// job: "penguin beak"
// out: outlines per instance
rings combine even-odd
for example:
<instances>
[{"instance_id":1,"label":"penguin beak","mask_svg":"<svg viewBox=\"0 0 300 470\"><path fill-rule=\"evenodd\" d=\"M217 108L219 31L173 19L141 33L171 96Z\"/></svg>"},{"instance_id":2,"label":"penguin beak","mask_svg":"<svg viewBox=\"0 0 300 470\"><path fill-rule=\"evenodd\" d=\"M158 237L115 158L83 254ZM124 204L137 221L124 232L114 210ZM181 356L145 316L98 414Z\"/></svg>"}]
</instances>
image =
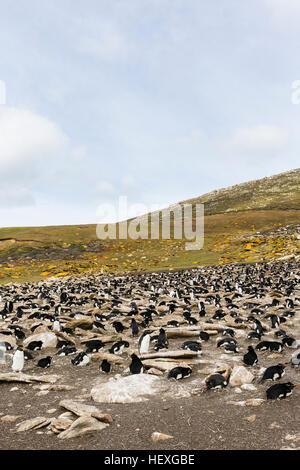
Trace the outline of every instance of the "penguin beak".
<instances>
[{"instance_id":1,"label":"penguin beak","mask_svg":"<svg viewBox=\"0 0 300 470\"><path fill-rule=\"evenodd\" d=\"M297 388L298 384L293 384L295 388L296 386Z\"/></svg>"}]
</instances>

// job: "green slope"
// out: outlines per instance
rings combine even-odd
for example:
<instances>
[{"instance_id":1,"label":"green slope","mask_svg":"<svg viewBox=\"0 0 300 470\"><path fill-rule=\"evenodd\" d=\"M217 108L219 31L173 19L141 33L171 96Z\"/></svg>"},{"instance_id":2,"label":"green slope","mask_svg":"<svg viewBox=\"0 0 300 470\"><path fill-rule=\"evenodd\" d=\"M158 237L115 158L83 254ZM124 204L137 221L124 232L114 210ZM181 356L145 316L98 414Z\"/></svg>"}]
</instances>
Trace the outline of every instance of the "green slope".
<instances>
[{"instance_id":1,"label":"green slope","mask_svg":"<svg viewBox=\"0 0 300 470\"><path fill-rule=\"evenodd\" d=\"M87 225L23 228L0 228L0 283L45 279L54 276L75 275L86 272L123 272L187 268L202 265L237 262L256 262L284 258L289 256L299 260L300 250L300 169L215 191L184 202L205 204L205 241L203 249L196 251L185 251L185 240L118 240L100 241L96 235L96 225Z\"/></svg>"}]
</instances>

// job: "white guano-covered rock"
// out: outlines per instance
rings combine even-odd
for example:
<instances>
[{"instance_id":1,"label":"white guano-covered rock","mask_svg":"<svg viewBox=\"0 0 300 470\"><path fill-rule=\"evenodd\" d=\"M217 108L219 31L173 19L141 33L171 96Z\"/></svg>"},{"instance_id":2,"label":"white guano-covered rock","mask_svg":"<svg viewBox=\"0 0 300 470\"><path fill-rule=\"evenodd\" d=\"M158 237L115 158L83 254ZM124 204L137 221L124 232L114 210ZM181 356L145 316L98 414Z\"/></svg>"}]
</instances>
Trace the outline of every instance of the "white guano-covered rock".
<instances>
[{"instance_id":1,"label":"white guano-covered rock","mask_svg":"<svg viewBox=\"0 0 300 470\"><path fill-rule=\"evenodd\" d=\"M234 367L230 376L230 380L229 381L230 385L234 387L238 387L244 384L249 384L253 381L254 377L254 376L246 367L242 366L234 366Z\"/></svg>"}]
</instances>

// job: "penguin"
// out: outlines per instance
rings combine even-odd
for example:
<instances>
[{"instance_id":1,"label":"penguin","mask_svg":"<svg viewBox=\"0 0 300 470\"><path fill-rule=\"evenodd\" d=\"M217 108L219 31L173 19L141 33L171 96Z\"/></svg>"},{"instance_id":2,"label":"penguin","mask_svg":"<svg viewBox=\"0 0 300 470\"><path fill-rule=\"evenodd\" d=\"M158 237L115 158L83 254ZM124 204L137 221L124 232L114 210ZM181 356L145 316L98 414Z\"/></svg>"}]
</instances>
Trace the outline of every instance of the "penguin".
<instances>
[{"instance_id":1,"label":"penguin","mask_svg":"<svg viewBox=\"0 0 300 470\"><path fill-rule=\"evenodd\" d=\"M110 373L111 369L111 365L105 358L100 365L99 367L100 371L107 373L107 374Z\"/></svg>"},{"instance_id":2,"label":"penguin","mask_svg":"<svg viewBox=\"0 0 300 470\"><path fill-rule=\"evenodd\" d=\"M202 348L200 343L195 341L187 341L183 343L180 348L184 350L186 350L198 352L198 354L202 354Z\"/></svg>"},{"instance_id":3,"label":"penguin","mask_svg":"<svg viewBox=\"0 0 300 470\"><path fill-rule=\"evenodd\" d=\"M141 354L145 354L148 352L150 343L150 335L148 330L145 330L139 339L138 344L138 349L140 356Z\"/></svg>"},{"instance_id":4,"label":"penguin","mask_svg":"<svg viewBox=\"0 0 300 470\"><path fill-rule=\"evenodd\" d=\"M123 332L125 328L123 324L119 321L114 321L112 324L117 334L118 333L123 333Z\"/></svg>"},{"instance_id":5,"label":"penguin","mask_svg":"<svg viewBox=\"0 0 300 470\"><path fill-rule=\"evenodd\" d=\"M15 336L20 340L22 340L26 338L26 336L24 332L20 329L15 329L14 332Z\"/></svg>"},{"instance_id":6,"label":"penguin","mask_svg":"<svg viewBox=\"0 0 300 470\"><path fill-rule=\"evenodd\" d=\"M273 380L273 381L281 378L285 373L285 366L286 368L287 364L281 364L280 362L280 364L273 366L268 367L264 372L264 373L260 381L260 383L266 380Z\"/></svg>"},{"instance_id":7,"label":"penguin","mask_svg":"<svg viewBox=\"0 0 300 470\"><path fill-rule=\"evenodd\" d=\"M27 360L33 360L34 358L30 352L26 350L24 350L24 359Z\"/></svg>"},{"instance_id":8,"label":"penguin","mask_svg":"<svg viewBox=\"0 0 300 470\"><path fill-rule=\"evenodd\" d=\"M174 320L170 320L172 321L168 321L167 325L170 327L179 327L179 325L180 325L178 321Z\"/></svg>"},{"instance_id":9,"label":"penguin","mask_svg":"<svg viewBox=\"0 0 300 470\"><path fill-rule=\"evenodd\" d=\"M280 319L277 315L271 314L265 317L266 319L270 319L271 321L271 327L272 329L277 328L279 327L280 323Z\"/></svg>"},{"instance_id":10,"label":"penguin","mask_svg":"<svg viewBox=\"0 0 300 470\"><path fill-rule=\"evenodd\" d=\"M298 341L291 337L287 336L284 336L282 340L282 344L287 347L292 348L294 349L298 347Z\"/></svg>"},{"instance_id":11,"label":"penguin","mask_svg":"<svg viewBox=\"0 0 300 470\"><path fill-rule=\"evenodd\" d=\"M248 339L255 339L260 340L262 335L261 334L256 332L257 331L252 331L248 333L247 338Z\"/></svg>"},{"instance_id":12,"label":"penguin","mask_svg":"<svg viewBox=\"0 0 300 470\"><path fill-rule=\"evenodd\" d=\"M291 395L293 390L297 385L290 382L285 383L277 384L271 386L270 388L266 390L266 393L267 399L284 399Z\"/></svg>"},{"instance_id":13,"label":"penguin","mask_svg":"<svg viewBox=\"0 0 300 470\"><path fill-rule=\"evenodd\" d=\"M200 331L199 335L199 339L203 341L209 341L210 337L210 336L207 332L203 331Z\"/></svg>"},{"instance_id":14,"label":"penguin","mask_svg":"<svg viewBox=\"0 0 300 470\"><path fill-rule=\"evenodd\" d=\"M249 345L248 349L248 353L247 353L243 356L243 360L244 364L249 365L247 366L252 366L258 362L258 358L253 347Z\"/></svg>"},{"instance_id":15,"label":"penguin","mask_svg":"<svg viewBox=\"0 0 300 470\"><path fill-rule=\"evenodd\" d=\"M168 374L168 379L174 378L174 379L178 380L186 378L190 376L192 372L192 369L189 367L182 367L178 366L170 370Z\"/></svg>"},{"instance_id":16,"label":"penguin","mask_svg":"<svg viewBox=\"0 0 300 470\"><path fill-rule=\"evenodd\" d=\"M72 343L66 340L59 340L56 345L56 349L61 349L65 347L70 346Z\"/></svg>"},{"instance_id":17,"label":"penguin","mask_svg":"<svg viewBox=\"0 0 300 470\"><path fill-rule=\"evenodd\" d=\"M155 345L160 347L158 349L168 348L168 341L166 333L164 329L162 328L160 328L159 333L157 340L157 345ZM155 347L154 348L155 350Z\"/></svg>"},{"instance_id":18,"label":"penguin","mask_svg":"<svg viewBox=\"0 0 300 470\"><path fill-rule=\"evenodd\" d=\"M71 363L76 366L83 366L87 365L90 361L90 359L86 352L82 351L76 357L71 360Z\"/></svg>"},{"instance_id":19,"label":"penguin","mask_svg":"<svg viewBox=\"0 0 300 470\"><path fill-rule=\"evenodd\" d=\"M279 329L279 330L275 332L275 336L278 338L282 337L286 337L287 335L286 331L282 329Z\"/></svg>"},{"instance_id":20,"label":"penguin","mask_svg":"<svg viewBox=\"0 0 300 470\"><path fill-rule=\"evenodd\" d=\"M199 315L200 317L204 317L206 314L204 303L201 300L198 304L199 311Z\"/></svg>"},{"instance_id":21,"label":"penguin","mask_svg":"<svg viewBox=\"0 0 300 470\"><path fill-rule=\"evenodd\" d=\"M129 346L129 342L125 341L120 341L116 343L112 345L113 346L109 349L109 353L114 354L122 354L123 351L125 347L128 348Z\"/></svg>"},{"instance_id":22,"label":"penguin","mask_svg":"<svg viewBox=\"0 0 300 470\"><path fill-rule=\"evenodd\" d=\"M46 356L48 357L43 358L38 361L37 366L43 368L49 368L51 364L52 359L51 356Z\"/></svg>"},{"instance_id":23,"label":"penguin","mask_svg":"<svg viewBox=\"0 0 300 470\"><path fill-rule=\"evenodd\" d=\"M237 341L233 338L226 338L219 340L217 343L217 348L221 347L225 347L228 343L229 344L237 345Z\"/></svg>"},{"instance_id":24,"label":"penguin","mask_svg":"<svg viewBox=\"0 0 300 470\"><path fill-rule=\"evenodd\" d=\"M10 351L14 349L12 345L8 342L4 341L3 343L6 349L6 351Z\"/></svg>"},{"instance_id":25,"label":"penguin","mask_svg":"<svg viewBox=\"0 0 300 470\"><path fill-rule=\"evenodd\" d=\"M187 319L188 324L190 325L194 325L198 324L198 323L197 319L191 316Z\"/></svg>"},{"instance_id":26,"label":"penguin","mask_svg":"<svg viewBox=\"0 0 300 470\"><path fill-rule=\"evenodd\" d=\"M133 353L132 355L131 353L131 359L132 359L131 363L129 367L131 374L137 374L144 373L145 368L144 367L142 362L137 355Z\"/></svg>"},{"instance_id":27,"label":"penguin","mask_svg":"<svg viewBox=\"0 0 300 470\"><path fill-rule=\"evenodd\" d=\"M237 346L237 344L231 343L227 343L224 348L224 352L228 354L232 353L236 353L240 351L239 350Z\"/></svg>"},{"instance_id":28,"label":"penguin","mask_svg":"<svg viewBox=\"0 0 300 470\"><path fill-rule=\"evenodd\" d=\"M283 347L281 343L277 342L265 341L261 341L263 342L258 343L256 347L256 349L260 351L264 351L269 349L271 351L281 352Z\"/></svg>"},{"instance_id":29,"label":"penguin","mask_svg":"<svg viewBox=\"0 0 300 470\"><path fill-rule=\"evenodd\" d=\"M228 384L228 382L222 374L216 373L207 378L205 382L205 386L204 388L208 390L211 389L218 389L225 388Z\"/></svg>"},{"instance_id":30,"label":"penguin","mask_svg":"<svg viewBox=\"0 0 300 470\"><path fill-rule=\"evenodd\" d=\"M97 352L100 351L98 350L104 347L104 343L100 340L89 340L91 341L87 341L84 343L86 347L86 353L90 353Z\"/></svg>"},{"instance_id":31,"label":"penguin","mask_svg":"<svg viewBox=\"0 0 300 470\"><path fill-rule=\"evenodd\" d=\"M76 347L70 346L72 347L65 346L67 347L64 347L55 354L58 356L66 356L71 355L76 353Z\"/></svg>"},{"instance_id":32,"label":"penguin","mask_svg":"<svg viewBox=\"0 0 300 470\"><path fill-rule=\"evenodd\" d=\"M29 351L41 350L43 345L43 342L41 341L34 341L30 342L27 346L27 349L31 350Z\"/></svg>"},{"instance_id":33,"label":"penguin","mask_svg":"<svg viewBox=\"0 0 300 470\"><path fill-rule=\"evenodd\" d=\"M61 329L60 322L57 320L55 320L53 324L52 329L55 332L59 332Z\"/></svg>"},{"instance_id":34,"label":"penguin","mask_svg":"<svg viewBox=\"0 0 300 470\"><path fill-rule=\"evenodd\" d=\"M15 352L13 356L12 369L16 372L20 372L23 370L24 364L24 351L22 346L19 346Z\"/></svg>"},{"instance_id":35,"label":"penguin","mask_svg":"<svg viewBox=\"0 0 300 470\"><path fill-rule=\"evenodd\" d=\"M131 321L131 325L130 325L132 332L132 336L134 337L138 336L139 332L139 329L138 324L134 318Z\"/></svg>"},{"instance_id":36,"label":"penguin","mask_svg":"<svg viewBox=\"0 0 300 470\"><path fill-rule=\"evenodd\" d=\"M222 332L223 336L227 336L234 337L235 335L235 334L234 330L230 328L226 328L223 332L223 334Z\"/></svg>"}]
</instances>

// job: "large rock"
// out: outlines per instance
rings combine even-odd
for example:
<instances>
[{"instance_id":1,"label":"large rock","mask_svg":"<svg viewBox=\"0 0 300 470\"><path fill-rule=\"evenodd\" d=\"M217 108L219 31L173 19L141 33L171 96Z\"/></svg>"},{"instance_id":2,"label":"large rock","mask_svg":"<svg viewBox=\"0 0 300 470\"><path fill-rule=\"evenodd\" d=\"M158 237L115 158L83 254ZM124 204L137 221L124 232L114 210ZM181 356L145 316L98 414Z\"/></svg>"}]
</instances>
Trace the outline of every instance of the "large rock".
<instances>
[{"instance_id":1,"label":"large rock","mask_svg":"<svg viewBox=\"0 0 300 470\"><path fill-rule=\"evenodd\" d=\"M22 422L17 425L17 431L15 432L22 432L27 431L33 429L39 429L39 428L47 426L51 421L51 419L43 417L35 417L37 418L30 419Z\"/></svg>"},{"instance_id":2,"label":"large rock","mask_svg":"<svg viewBox=\"0 0 300 470\"><path fill-rule=\"evenodd\" d=\"M113 421L110 415L102 412L98 410L99 409L94 406L88 405L76 402L72 400L62 400L59 404L60 406L65 408L78 416L90 416L107 423L112 423Z\"/></svg>"},{"instance_id":3,"label":"large rock","mask_svg":"<svg viewBox=\"0 0 300 470\"><path fill-rule=\"evenodd\" d=\"M229 382L231 386L235 387L240 386L244 384L249 384L253 381L254 377L254 375L247 369L243 366L234 366L231 373Z\"/></svg>"},{"instance_id":4,"label":"large rock","mask_svg":"<svg viewBox=\"0 0 300 470\"><path fill-rule=\"evenodd\" d=\"M148 396L168 391L170 386L166 381L156 376L143 374L138 374L119 378L113 378L107 382L103 383L99 383L94 386L91 391L91 395L94 401L101 403L129 403L146 401Z\"/></svg>"},{"instance_id":5,"label":"large rock","mask_svg":"<svg viewBox=\"0 0 300 470\"><path fill-rule=\"evenodd\" d=\"M32 335L25 339L23 344L24 344L25 348L30 342L35 341L42 341L43 345L42 344L42 348L55 348L57 343L57 337L54 333L50 332L43 332L41 333Z\"/></svg>"},{"instance_id":6,"label":"large rock","mask_svg":"<svg viewBox=\"0 0 300 470\"><path fill-rule=\"evenodd\" d=\"M58 437L61 439L67 439L76 437L81 436L85 434L97 431L100 431L106 428L109 425L100 421L95 418L88 416L81 416L75 421L73 423L69 428L59 434Z\"/></svg>"}]
</instances>

